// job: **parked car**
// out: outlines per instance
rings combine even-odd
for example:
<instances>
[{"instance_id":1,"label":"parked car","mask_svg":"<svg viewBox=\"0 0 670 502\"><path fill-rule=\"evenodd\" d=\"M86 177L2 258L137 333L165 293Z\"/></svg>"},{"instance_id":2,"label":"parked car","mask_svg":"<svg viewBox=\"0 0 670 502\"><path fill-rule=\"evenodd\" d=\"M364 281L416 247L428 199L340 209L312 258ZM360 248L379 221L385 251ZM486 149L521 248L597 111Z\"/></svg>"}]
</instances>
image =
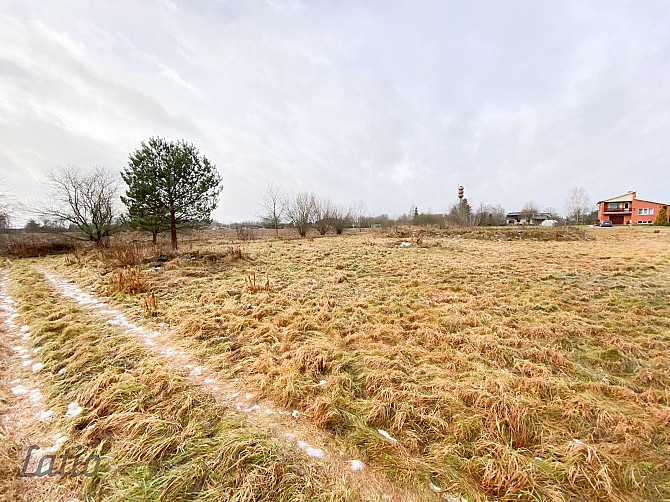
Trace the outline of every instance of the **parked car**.
<instances>
[{"instance_id":1,"label":"parked car","mask_svg":"<svg viewBox=\"0 0 670 502\"><path fill-rule=\"evenodd\" d=\"M611 227L613 226L611 221L609 220L604 220L600 222L600 227Z\"/></svg>"}]
</instances>

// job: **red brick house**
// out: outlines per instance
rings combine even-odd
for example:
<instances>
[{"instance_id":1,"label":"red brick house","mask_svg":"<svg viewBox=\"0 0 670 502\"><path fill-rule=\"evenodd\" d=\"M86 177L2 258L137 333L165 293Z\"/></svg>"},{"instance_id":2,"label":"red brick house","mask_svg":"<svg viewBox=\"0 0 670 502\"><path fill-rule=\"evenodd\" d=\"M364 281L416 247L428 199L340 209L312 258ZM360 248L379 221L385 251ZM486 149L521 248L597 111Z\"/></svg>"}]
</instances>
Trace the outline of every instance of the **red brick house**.
<instances>
[{"instance_id":1,"label":"red brick house","mask_svg":"<svg viewBox=\"0 0 670 502\"><path fill-rule=\"evenodd\" d=\"M652 225L661 208L665 207L667 214L670 204L655 202L636 198L636 191L629 191L628 193L598 202L599 208L599 221L609 220L615 225L645 224Z\"/></svg>"}]
</instances>

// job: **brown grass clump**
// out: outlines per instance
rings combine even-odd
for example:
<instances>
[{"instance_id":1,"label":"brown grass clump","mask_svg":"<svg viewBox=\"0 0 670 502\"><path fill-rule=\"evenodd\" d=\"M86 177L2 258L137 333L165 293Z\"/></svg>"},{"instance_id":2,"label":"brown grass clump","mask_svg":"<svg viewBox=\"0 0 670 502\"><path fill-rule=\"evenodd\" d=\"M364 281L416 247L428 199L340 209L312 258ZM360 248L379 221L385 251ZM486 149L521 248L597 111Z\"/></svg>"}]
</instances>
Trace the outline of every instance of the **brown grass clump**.
<instances>
[{"instance_id":1,"label":"brown grass clump","mask_svg":"<svg viewBox=\"0 0 670 502\"><path fill-rule=\"evenodd\" d=\"M116 267L133 267L156 259L160 253L157 247L149 243L130 242L118 239L111 242L107 248L99 250L104 260L111 261Z\"/></svg>"},{"instance_id":2,"label":"brown grass clump","mask_svg":"<svg viewBox=\"0 0 670 502\"><path fill-rule=\"evenodd\" d=\"M269 291L270 287L269 274L266 278L266 281L263 283L257 281L256 273L252 271L246 273L245 280L245 288L249 291L253 293L264 291Z\"/></svg>"},{"instance_id":3,"label":"brown grass clump","mask_svg":"<svg viewBox=\"0 0 670 502\"><path fill-rule=\"evenodd\" d=\"M141 269L128 267L116 271L112 276L111 285L114 290L119 292L132 295L145 292L149 289L142 275Z\"/></svg>"},{"instance_id":4,"label":"brown grass clump","mask_svg":"<svg viewBox=\"0 0 670 502\"><path fill-rule=\"evenodd\" d=\"M139 305L144 317L153 317L158 315L158 301L153 291L149 291L145 296L140 299Z\"/></svg>"}]
</instances>

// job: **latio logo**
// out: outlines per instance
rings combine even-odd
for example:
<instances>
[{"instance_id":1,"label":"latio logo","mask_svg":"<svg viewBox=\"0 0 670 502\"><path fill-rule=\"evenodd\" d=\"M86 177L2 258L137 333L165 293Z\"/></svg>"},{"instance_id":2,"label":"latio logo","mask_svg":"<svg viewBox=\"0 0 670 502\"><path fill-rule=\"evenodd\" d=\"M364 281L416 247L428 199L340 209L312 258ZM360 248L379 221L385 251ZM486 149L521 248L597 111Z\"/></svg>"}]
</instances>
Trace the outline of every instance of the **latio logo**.
<instances>
[{"instance_id":1,"label":"latio logo","mask_svg":"<svg viewBox=\"0 0 670 502\"><path fill-rule=\"evenodd\" d=\"M69 448L66 450L63 456L59 458L54 454L47 454L39 458L36 469L32 472L27 472L31 461L31 457L34 452L40 449L38 445L31 445L28 450L22 469L19 474L19 477L42 477L47 476L52 477L58 475L64 477L68 476L75 477L82 476L93 477L97 474L100 464L101 459L99 455L90 455L83 461L80 460L83 455L83 447L77 447L72 456ZM70 460L72 461L71 466L67 465ZM60 461L60 468L56 467ZM77 467L81 467L80 471Z\"/></svg>"}]
</instances>

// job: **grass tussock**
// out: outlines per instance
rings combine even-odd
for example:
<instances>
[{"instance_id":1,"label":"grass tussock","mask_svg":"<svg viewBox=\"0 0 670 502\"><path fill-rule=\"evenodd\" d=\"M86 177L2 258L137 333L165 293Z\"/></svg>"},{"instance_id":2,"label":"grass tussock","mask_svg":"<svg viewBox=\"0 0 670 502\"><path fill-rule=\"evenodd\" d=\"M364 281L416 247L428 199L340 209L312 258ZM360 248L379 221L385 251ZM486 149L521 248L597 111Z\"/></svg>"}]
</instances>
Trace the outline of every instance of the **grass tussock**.
<instances>
[{"instance_id":1,"label":"grass tussock","mask_svg":"<svg viewBox=\"0 0 670 502\"><path fill-rule=\"evenodd\" d=\"M252 427L234 414L194 388L184 379L132 339L51 292L39 274L22 267L16 274L21 286L12 291L20 300L18 307L30 324L34 345L43 347L41 354L45 366L40 374L50 386L49 398L62 416L66 403L76 402L85 409L78 417L64 423L68 439L63 448L79 445L102 456L101 476L76 480L86 500L95 501L240 501L334 501L357 500L356 494L335 485L311 463L301 460L283 443Z\"/></svg>"},{"instance_id":2,"label":"grass tussock","mask_svg":"<svg viewBox=\"0 0 670 502\"><path fill-rule=\"evenodd\" d=\"M247 243L257 266L274 272L271 290L254 292L246 286L245 267L190 269L184 266L166 267L149 278L150 285L179 285L160 291L162 315L208 363L243 380L283 406L292 407L348 445L356 445L364 459L400 478L425 477L469 500L523 500L659 501L670 498L670 352L669 323L670 265L665 257L670 236L641 229L592 229L580 240L544 239L454 238L423 234L419 245L396 247L398 236L367 235L298 241ZM79 271L82 280L91 280L94 271ZM386 430L398 443L383 438L376 430ZM216 249L216 244L208 240L206 250Z\"/></svg>"},{"instance_id":3,"label":"grass tussock","mask_svg":"<svg viewBox=\"0 0 670 502\"><path fill-rule=\"evenodd\" d=\"M110 286L113 291L133 295L146 292L148 287L142 273L141 269L128 267L116 270L112 275L110 281Z\"/></svg>"},{"instance_id":4,"label":"grass tussock","mask_svg":"<svg viewBox=\"0 0 670 502\"><path fill-rule=\"evenodd\" d=\"M158 301L153 291L149 291L139 301L139 305L144 317L155 317L158 313Z\"/></svg>"}]
</instances>

